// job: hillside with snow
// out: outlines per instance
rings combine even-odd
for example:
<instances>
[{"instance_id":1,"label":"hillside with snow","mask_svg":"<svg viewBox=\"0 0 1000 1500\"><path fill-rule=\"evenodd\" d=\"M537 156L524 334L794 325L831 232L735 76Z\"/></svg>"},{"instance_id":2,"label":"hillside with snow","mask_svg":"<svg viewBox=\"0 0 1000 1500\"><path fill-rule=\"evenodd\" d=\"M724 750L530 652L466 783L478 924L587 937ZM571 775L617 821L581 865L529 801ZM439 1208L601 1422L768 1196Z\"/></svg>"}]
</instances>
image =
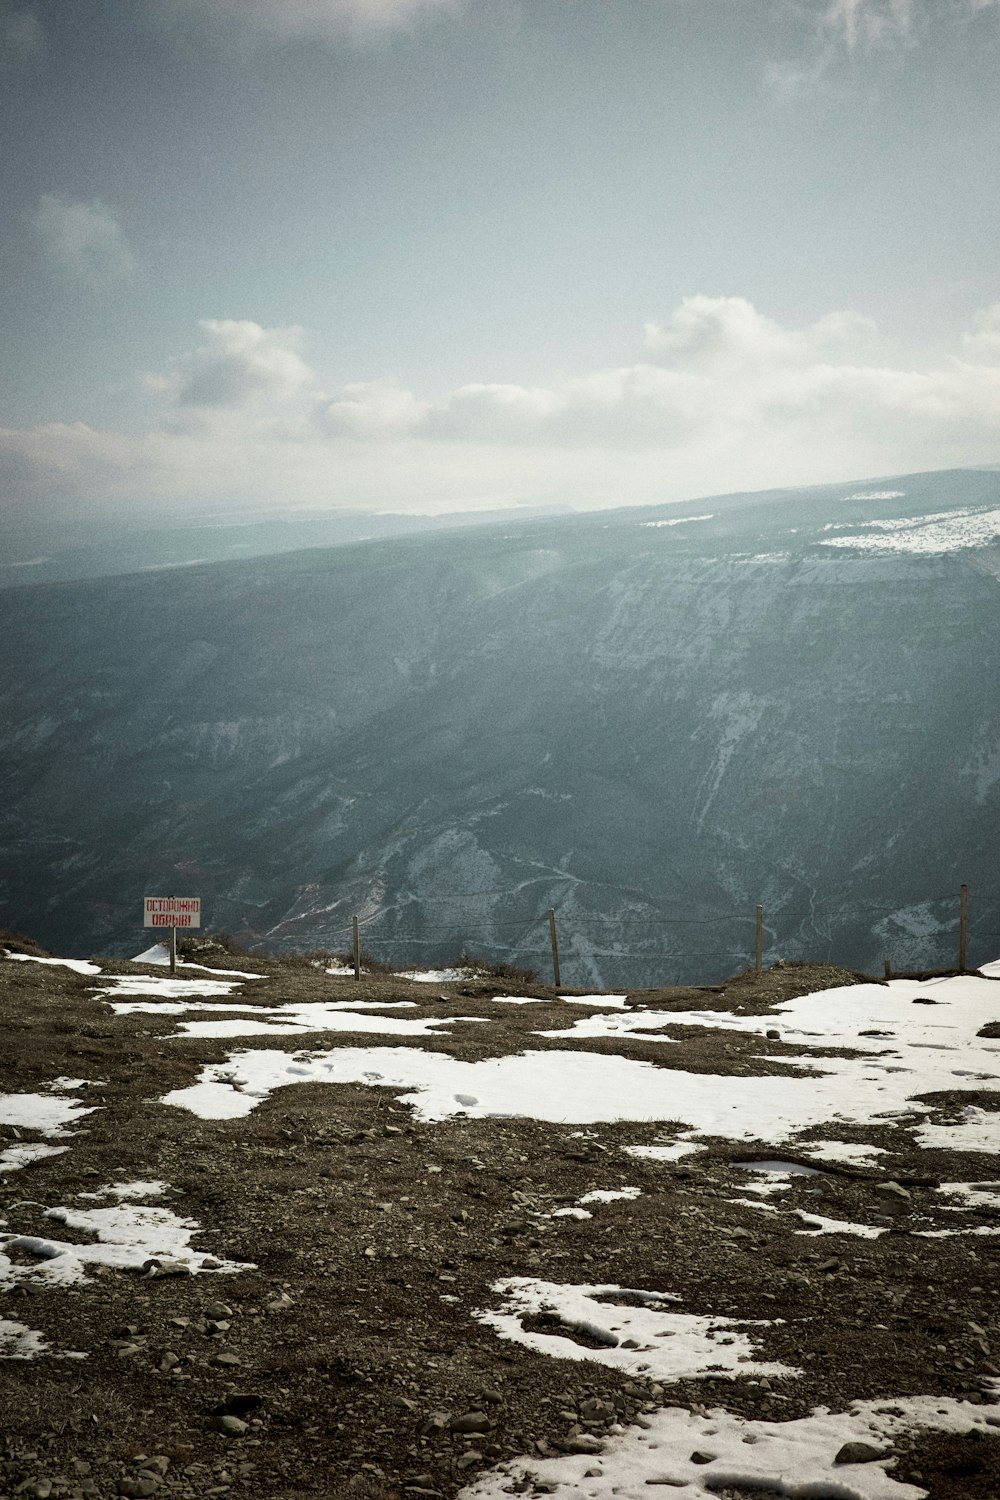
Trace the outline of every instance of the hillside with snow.
<instances>
[{"instance_id":1,"label":"hillside with snow","mask_svg":"<svg viewBox=\"0 0 1000 1500\"><path fill-rule=\"evenodd\" d=\"M0 1493L42 1496L179 1495L438 1497L489 1500L523 1492L636 1500L658 1485L701 1500L762 1493L858 1500L984 1500L1000 1487L1000 1322L996 1313L1000 1208L1000 962L969 974L862 984L832 967L784 965L707 988L583 992L533 985L511 995L485 972L344 975L335 963L284 957L236 958L208 942L171 977L157 947L133 961L61 959L22 943L0 958L0 1254L0 1407L6 1415Z\"/></svg>"},{"instance_id":2,"label":"hillside with snow","mask_svg":"<svg viewBox=\"0 0 1000 1500\"><path fill-rule=\"evenodd\" d=\"M442 964L463 949L549 972L548 912L557 910L565 982L598 987L719 979L753 954L755 906L763 905L766 960L816 958L870 971L945 966L956 962L959 885L970 885L970 961L989 960L997 950L1000 903L994 844L1000 801L1000 472L969 470L582 516L564 516L252 560L0 591L0 627L8 644L0 743L0 921L65 952L132 954L138 901L154 885L201 896L208 926L274 950L347 947L355 913L371 953L394 964Z\"/></svg>"}]
</instances>

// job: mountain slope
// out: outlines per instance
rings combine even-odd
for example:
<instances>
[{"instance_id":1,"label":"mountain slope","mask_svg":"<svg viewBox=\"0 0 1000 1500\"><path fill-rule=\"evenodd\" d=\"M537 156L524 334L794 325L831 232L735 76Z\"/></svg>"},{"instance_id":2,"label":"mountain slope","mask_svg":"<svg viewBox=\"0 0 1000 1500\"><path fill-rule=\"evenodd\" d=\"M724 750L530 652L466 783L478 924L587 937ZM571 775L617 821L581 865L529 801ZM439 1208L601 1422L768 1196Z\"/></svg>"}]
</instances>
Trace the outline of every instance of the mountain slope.
<instances>
[{"instance_id":1,"label":"mountain slope","mask_svg":"<svg viewBox=\"0 0 1000 1500\"><path fill-rule=\"evenodd\" d=\"M63 949L133 949L141 896L155 888L203 895L207 922L287 947L344 945L352 911L361 913L371 950L393 959L441 958L463 946L545 962L548 907L558 908L566 982L631 984L710 977L741 965L752 951L754 903L764 903L770 956L832 958L855 965L949 962L955 950L958 883L972 885L972 960L996 941L997 883L992 871L1000 770L1000 550L997 545L1000 474L958 471L870 487L845 486L694 506L682 525L675 507L550 520L172 572L5 591L0 612L12 663L3 691L3 920Z\"/></svg>"}]
</instances>

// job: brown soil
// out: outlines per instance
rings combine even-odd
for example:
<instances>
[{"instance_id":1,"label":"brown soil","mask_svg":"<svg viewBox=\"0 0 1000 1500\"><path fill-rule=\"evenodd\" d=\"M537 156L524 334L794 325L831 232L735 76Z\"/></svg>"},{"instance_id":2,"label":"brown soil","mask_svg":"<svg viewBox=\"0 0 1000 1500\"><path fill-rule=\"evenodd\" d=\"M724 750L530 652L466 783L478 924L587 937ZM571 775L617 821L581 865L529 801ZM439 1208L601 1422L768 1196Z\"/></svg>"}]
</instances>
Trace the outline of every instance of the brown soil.
<instances>
[{"instance_id":1,"label":"brown soil","mask_svg":"<svg viewBox=\"0 0 1000 1500\"><path fill-rule=\"evenodd\" d=\"M162 1202L203 1227L194 1245L256 1266L235 1276L157 1277L94 1269L86 1286L0 1289L0 1316L39 1330L54 1350L83 1351L87 1359L0 1360L0 1496L143 1494L144 1459L161 1458L155 1492L164 1496L331 1497L448 1496L505 1457L558 1451L574 1424L599 1436L608 1423L580 1412L578 1403L596 1395L624 1422L662 1405L714 1406L773 1421L862 1400L931 1393L991 1403L1000 1344L997 1298L1000 1239L913 1239L911 1229L956 1226L933 1192L936 1182L1000 1177L1000 1163L989 1156L918 1150L896 1124L836 1129L839 1138L891 1147L894 1180L909 1185L911 1204L880 1239L810 1235L802 1221L737 1205L747 1180L734 1161L775 1155L774 1146L715 1142L708 1152L670 1164L622 1156L622 1147L673 1134L664 1124L549 1125L516 1118L418 1123L388 1088L308 1083L277 1091L243 1120L205 1121L156 1101L238 1049L372 1046L367 1034L177 1038L175 1018L135 1012L118 1018L94 991L101 980L29 962L0 961L0 1093L34 1092L62 1074L96 1081L81 1097L102 1107L79 1123L66 1153L0 1176L0 1213L6 1231L87 1239L40 1215L114 1181L160 1178L171 1186ZM493 1282L514 1275L679 1293L683 1312L781 1320L762 1332L760 1357L800 1367L801 1378L764 1382L719 1377L660 1385L588 1363L550 1359L499 1338L472 1314L499 1305ZM472 1060L551 1045L617 1053L667 1067L720 1073L783 1072L781 1042L689 1027L670 1029L682 1046L637 1039L552 1040L531 1033L572 1023L574 1010L543 985L530 989L546 1003L518 1008L490 1003L505 987L487 978L433 986L390 977L332 978L303 960L218 955L211 961L268 975L227 998L253 1005L331 998L418 1002L405 1016L489 1016L490 1023L423 1038L374 1038L376 1045L415 1046ZM896 1470L941 1500L1000 1494L999 1440L921 1435L901 1444ZM856 982L848 971L798 965L737 977L720 989L666 989L630 994L630 1003L662 1010L724 1009L764 1015L781 998ZM784 1205L863 1223L881 1211L875 1188L886 1172L818 1163L824 1176L798 1178ZM591 1190L628 1183L643 1190L638 1200L606 1203L587 1221L544 1216ZM485 1412L489 1430L462 1435L449 1422L469 1411ZM0 1125L0 1147L43 1139L38 1132ZM225 1410L249 1424L234 1438L216 1428ZM104 973L142 973L145 966L107 960ZM1000 1213L984 1209L963 1223L1000 1223ZM232 1316L205 1316L220 1299Z\"/></svg>"}]
</instances>

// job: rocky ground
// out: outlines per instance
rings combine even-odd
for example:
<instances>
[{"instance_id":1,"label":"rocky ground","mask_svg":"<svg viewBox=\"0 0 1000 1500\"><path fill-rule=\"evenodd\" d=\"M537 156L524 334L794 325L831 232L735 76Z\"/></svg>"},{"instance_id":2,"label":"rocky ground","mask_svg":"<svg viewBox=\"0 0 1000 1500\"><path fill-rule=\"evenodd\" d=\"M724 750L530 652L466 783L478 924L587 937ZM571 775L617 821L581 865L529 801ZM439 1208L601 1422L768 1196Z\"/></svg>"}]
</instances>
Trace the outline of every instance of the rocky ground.
<instances>
[{"instance_id":1,"label":"rocky ground","mask_svg":"<svg viewBox=\"0 0 1000 1500\"><path fill-rule=\"evenodd\" d=\"M734 1161L776 1154L773 1146L710 1141L708 1151L676 1162L635 1159L622 1148L674 1136L669 1123L560 1126L510 1118L419 1123L388 1088L308 1083L276 1091L244 1119L208 1121L157 1101L233 1050L232 1040L177 1036L174 1016L113 1014L92 976L29 962L0 961L0 1095L44 1091L60 1075L92 1080L83 1098L100 1108L75 1123L66 1151L0 1175L0 1226L6 1234L93 1238L43 1215L116 1182L162 1180L165 1205L202 1227L191 1242L220 1260L253 1263L236 1274L172 1275L89 1266L86 1283L53 1287L26 1275L0 1291L0 1317L39 1331L52 1351L34 1359L0 1358L0 1495L208 1497L450 1497L482 1471L513 1455L598 1452L611 1424L641 1423L663 1403L778 1420L853 1401L926 1393L992 1404L1000 1370L999 1237L914 1239L912 1229L955 1225L932 1191L938 1182L1000 1177L1000 1162L982 1155L920 1150L897 1124L839 1129L840 1139L890 1146L895 1189L885 1193L885 1169L822 1166L822 1178L797 1178L786 1202L859 1224L893 1213L891 1231L877 1239L790 1232L785 1221L731 1202L747 1183ZM673 1292L687 1313L781 1320L761 1332L761 1357L801 1368L798 1378L702 1378L665 1384L591 1363L549 1358L500 1337L473 1314L499 1306L494 1283L511 1275ZM493 1006L505 987L487 976L431 986L385 975L334 978L306 960L240 959L209 949L201 961L266 974L238 992L250 1006L301 1000L417 1001L409 1016L484 1016L492 1023L399 1042L471 1059L523 1051L533 1030L568 1024L566 1002L536 984L543 1005ZM685 1027L679 1048L640 1039L530 1040L531 1047L581 1047L719 1075L780 1071L781 1042ZM975 1435L901 1440L893 1473L944 1499L1000 1495L1000 1439ZM659 1009L736 1008L761 1013L788 997L857 981L846 971L797 966L737 977L720 989L643 991L629 1000ZM371 1046L370 1035L241 1037L239 1048ZM604 1203L588 1220L549 1216L590 1191L626 1184L642 1189L637 1199ZM44 1141L39 1130L0 1124L0 1148ZM165 971L106 960L103 974ZM970 1222L1000 1226L1000 1209L982 1207Z\"/></svg>"}]
</instances>

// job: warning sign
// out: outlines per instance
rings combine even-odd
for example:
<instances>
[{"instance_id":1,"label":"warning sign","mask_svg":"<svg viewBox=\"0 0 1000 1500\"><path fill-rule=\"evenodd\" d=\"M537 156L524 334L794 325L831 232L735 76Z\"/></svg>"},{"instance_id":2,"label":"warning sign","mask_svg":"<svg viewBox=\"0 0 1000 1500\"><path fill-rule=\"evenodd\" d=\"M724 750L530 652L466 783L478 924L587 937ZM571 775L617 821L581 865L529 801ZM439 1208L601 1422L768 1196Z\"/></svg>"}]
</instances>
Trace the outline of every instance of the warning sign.
<instances>
[{"instance_id":1,"label":"warning sign","mask_svg":"<svg viewBox=\"0 0 1000 1500\"><path fill-rule=\"evenodd\" d=\"M201 905L200 898L159 897L149 896L144 898L144 927L163 928L201 928Z\"/></svg>"}]
</instances>

